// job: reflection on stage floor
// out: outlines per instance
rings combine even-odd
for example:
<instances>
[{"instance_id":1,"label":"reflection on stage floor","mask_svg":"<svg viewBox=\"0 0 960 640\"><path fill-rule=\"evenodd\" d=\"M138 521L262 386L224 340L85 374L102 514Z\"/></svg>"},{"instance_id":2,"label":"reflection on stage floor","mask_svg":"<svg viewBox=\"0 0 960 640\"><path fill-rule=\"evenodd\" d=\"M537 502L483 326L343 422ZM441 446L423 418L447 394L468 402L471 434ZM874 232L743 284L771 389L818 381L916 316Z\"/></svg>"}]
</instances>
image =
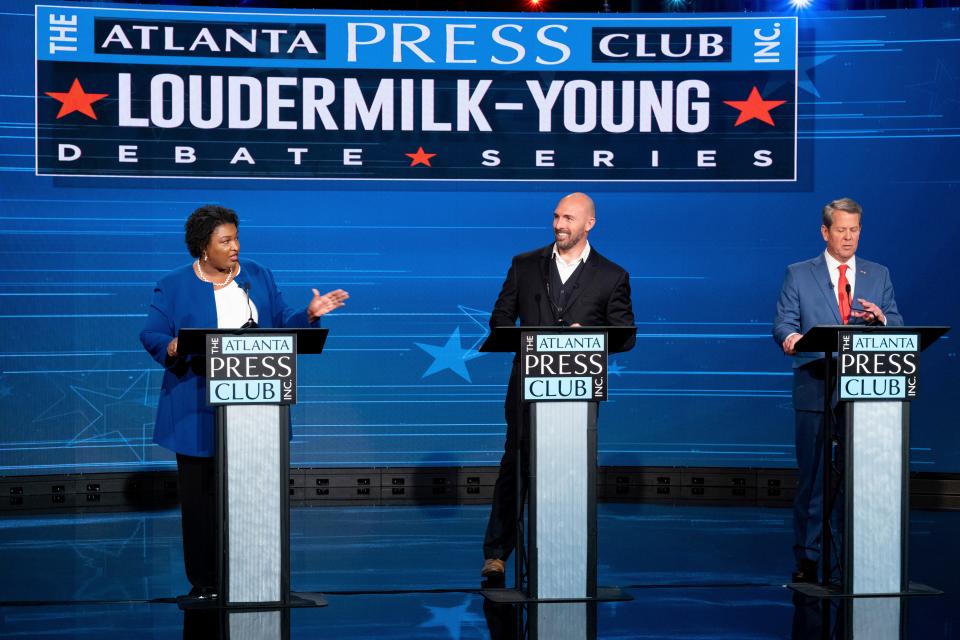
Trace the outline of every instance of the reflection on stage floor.
<instances>
[{"instance_id":1,"label":"reflection on stage floor","mask_svg":"<svg viewBox=\"0 0 960 640\"><path fill-rule=\"evenodd\" d=\"M0 551L4 560L0 585L0 637L77 639L228 638L444 639L737 638L892 640L896 638L935 640L960 637L955 613L960 607L957 536L960 532L960 513L913 512L911 520L911 578L945 591L944 595L908 599L808 600L784 587L792 567L790 510L757 507L697 506L658 504L600 504L599 583L626 589L633 601L590 604L495 605L480 596L481 544L488 506L425 506L296 508L291 515L293 590L325 593L330 605L324 608L257 612L182 612L173 599L189 589L182 572L178 512L24 515L0 519Z\"/></svg>"}]
</instances>

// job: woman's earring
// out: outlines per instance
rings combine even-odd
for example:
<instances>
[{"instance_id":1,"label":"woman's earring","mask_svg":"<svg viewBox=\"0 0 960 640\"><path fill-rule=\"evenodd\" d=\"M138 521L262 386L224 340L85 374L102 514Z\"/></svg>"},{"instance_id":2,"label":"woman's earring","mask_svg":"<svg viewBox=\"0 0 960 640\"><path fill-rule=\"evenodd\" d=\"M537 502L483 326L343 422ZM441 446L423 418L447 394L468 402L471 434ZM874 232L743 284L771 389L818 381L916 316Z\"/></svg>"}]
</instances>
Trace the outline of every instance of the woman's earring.
<instances>
[{"instance_id":1,"label":"woman's earring","mask_svg":"<svg viewBox=\"0 0 960 640\"><path fill-rule=\"evenodd\" d=\"M204 262L207 262L208 260L207 254L205 250L202 258Z\"/></svg>"}]
</instances>

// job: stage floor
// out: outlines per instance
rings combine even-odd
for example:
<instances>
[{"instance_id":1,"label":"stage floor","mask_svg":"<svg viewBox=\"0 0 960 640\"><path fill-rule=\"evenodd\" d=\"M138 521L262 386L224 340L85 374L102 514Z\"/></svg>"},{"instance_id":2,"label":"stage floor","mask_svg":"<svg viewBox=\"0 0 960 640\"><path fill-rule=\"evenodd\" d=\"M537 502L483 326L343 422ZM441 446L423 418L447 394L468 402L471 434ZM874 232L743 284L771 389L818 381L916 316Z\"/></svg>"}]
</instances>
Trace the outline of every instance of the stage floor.
<instances>
[{"instance_id":1,"label":"stage floor","mask_svg":"<svg viewBox=\"0 0 960 640\"><path fill-rule=\"evenodd\" d=\"M820 638L821 611L809 602L799 602L784 585L792 568L790 510L781 508L647 504L603 504L599 506L599 583L624 587L635 600L595 606L595 638L734 638ZM480 590L481 543L489 505L295 508L291 514L292 584L295 591L322 592L328 596L329 607L290 611L289 638L379 639L436 638L451 639L514 638L518 631L514 608L485 606ZM178 511L146 513L78 514L6 517L0 520L0 636L69 639L213 638L223 622L200 615L187 620L171 599L189 589L183 574ZM904 637L926 640L960 638L960 512L913 512L911 519L911 579L944 590L943 596L911 598L906 608ZM557 631L547 631L553 605L543 605L529 616L538 620L539 638L555 640ZM889 628L869 638L901 638L898 630ZM234 628L232 638L262 636ZM581 639L585 635L567 626L564 632Z\"/></svg>"}]
</instances>

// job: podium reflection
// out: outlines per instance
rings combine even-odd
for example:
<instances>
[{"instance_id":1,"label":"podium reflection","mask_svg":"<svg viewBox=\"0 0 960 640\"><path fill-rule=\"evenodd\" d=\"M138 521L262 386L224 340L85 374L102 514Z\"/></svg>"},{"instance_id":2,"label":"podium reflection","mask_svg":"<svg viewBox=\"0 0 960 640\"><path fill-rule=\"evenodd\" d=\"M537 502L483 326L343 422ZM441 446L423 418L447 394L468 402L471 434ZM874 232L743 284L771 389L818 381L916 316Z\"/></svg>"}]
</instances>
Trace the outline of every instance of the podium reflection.
<instances>
[{"instance_id":1,"label":"podium reflection","mask_svg":"<svg viewBox=\"0 0 960 640\"><path fill-rule=\"evenodd\" d=\"M871 598L845 598L823 599L808 597L796 592L793 596L794 611L791 640L901 640L907 638L906 627L907 600L897 597Z\"/></svg>"},{"instance_id":2,"label":"podium reflection","mask_svg":"<svg viewBox=\"0 0 960 640\"><path fill-rule=\"evenodd\" d=\"M597 633L596 615L597 607L596 603L549 603L499 604L484 599L483 610L491 640L596 640Z\"/></svg>"},{"instance_id":3,"label":"podium reflection","mask_svg":"<svg viewBox=\"0 0 960 640\"><path fill-rule=\"evenodd\" d=\"M290 616L289 609L275 609L232 611L221 609L184 610L183 631L183 640L290 640Z\"/></svg>"}]
</instances>

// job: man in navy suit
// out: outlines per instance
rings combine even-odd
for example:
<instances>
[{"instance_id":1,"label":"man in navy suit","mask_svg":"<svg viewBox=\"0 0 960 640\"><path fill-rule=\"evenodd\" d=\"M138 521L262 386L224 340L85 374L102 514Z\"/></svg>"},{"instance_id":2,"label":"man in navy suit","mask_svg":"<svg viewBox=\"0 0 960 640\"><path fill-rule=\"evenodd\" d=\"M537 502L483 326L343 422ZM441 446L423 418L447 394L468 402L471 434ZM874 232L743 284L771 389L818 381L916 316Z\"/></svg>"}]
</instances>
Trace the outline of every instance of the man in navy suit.
<instances>
[{"instance_id":1,"label":"man in navy suit","mask_svg":"<svg viewBox=\"0 0 960 640\"><path fill-rule=\"evenodd\" d=\"M773 337L786 354L794 357L793 398L795 413L795 440L799 477L794 506L795 553L796 569L792 577L794 582L816 582L817 566L821 552L823 493L822 483L824 404L824 353L797 353L796 344L808 330L818 325L865 324L904 325L897 308L888 269L881 265L856 257L862 218L862 206L848 197L829 202L823 209L821 233L826 245L825 251L814 258L787 266L773 328Z\"/></svg>"},{"instance_id":2,"label":"man in navy suit","mask_svg":"<svg viewBox=\"0 0 960 640\"><path fill-rule=\"evenodd\" d=\"M561 199L553 213L554 243L514 257L489 320L490 327L514 326L519 319L520 326L634 326L629 275L624 269L599 254L588 241L588 235L596 222L595 205L590 197L582 193L572 193ZM494 490L493 502L483 545L484 559L481 575L489 580L503 579L506 560L516 546L516 514L517 496L525 490L524 486L517 487L516 451L519 442L524 466L529 456L528 414L518 401L520 391L518 355L514 360L504 406L507 429L505 448ZM631 349L636 338L631 337L622 349Z\"/></svg>"}]
</instances>

